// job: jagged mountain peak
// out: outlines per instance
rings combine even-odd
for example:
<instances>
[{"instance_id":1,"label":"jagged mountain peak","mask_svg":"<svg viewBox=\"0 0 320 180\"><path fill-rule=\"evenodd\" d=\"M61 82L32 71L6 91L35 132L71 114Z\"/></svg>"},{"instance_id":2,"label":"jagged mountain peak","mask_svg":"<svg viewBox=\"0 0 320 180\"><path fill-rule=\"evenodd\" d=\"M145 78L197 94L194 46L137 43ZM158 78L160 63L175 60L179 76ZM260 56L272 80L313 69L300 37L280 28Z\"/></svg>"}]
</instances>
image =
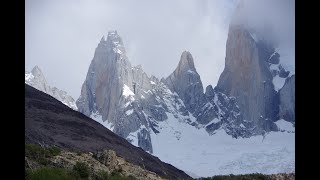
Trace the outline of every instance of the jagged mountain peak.
<instances>
[{"instance_id":1,"label":"jagged mountain peak","mask_svg":"<svg viewBox=\"0 0 320 180\"><path fill-rule=\"evenodd\" d=\"M36 65L32 70L32 72L41 72L42 73L40 68Z\"/></svg>"},{"instance_id":2,"label":"jagged mountain peak","mask_svg":"<svg viewBox=\"0 0 320 180\"><path fill-rule=\"evenodd\" d=\"M111 30L109 31L108 32L108 37L111 36L115 36L113 37L119 36L117 32L117 30Z\"/></svg>"},{"instance_id":3,"label":"jagged mountain peak","mask_svg":"<svg viewBox=\"0 0 320 180\"><path fill-rule=\"evenodd\" d=\"M47 82L44 75L41 70L38 66L35 66L32 70L31 72L25 71L25 83L45 93L50 95L56 99L60 101L71 108L75 110L77 110L77 107L75 103L75 100L64 91L59 89L55 87L50 87Z\"/></svg>"},{"instance_id":4,"label":"jagged mountain peak","mask_svg":"<svg viewBox=\"0 0 320 180\"><path fill-rule=\"evenodd\" d=\"M99 56L101 57L96 59L105 59L106 56L112 56L112 59L115 59L114 56L119 58L116 59L127 59L126 52L122 39L117 32L118 31L112 30L114 31L108 31L107 36L104 35L102 36L97 48L96 49L95 55Z\"/></svg>"},{"instance_id":5,"label":"jagged mountain peak","mask_svg":"<svg viewBox=\"0 0 320 180\"><path fill-rule=\"evenodd\" d=\"M185 103L187 109L192 113L194 112L197 105L202 101L203 97L203 86L201 81L200 76L197 72L195 67L193 58L190 52L186 51L184 51L181 56L179 63L177 67L172 74L164 80L164 82L172 92L176 92L184 102L184 105Z\"/></svg>"},{"instance_id":6,"label":"jagged mountain peak","mask_svg":"<svg viewBox=\"0 0 320 180\"><path fill-rule=\"evenodd\" d=\"M25 83L26 83L44 92L48 92L50 88L47 83L46 79L43 74L41 70L38 66L36 66L30 71L32 72L26 71L25 72Z\"/></svg>"},{"instance_id":7,"label":"jagged mountain peak","mask_svg":"<svg viewBox=\"0 0 320 180\"><path fill-rule=\"evenodd\" d=\"M116 45L118 44L123 46L123 44L122 40L120 36L117 32L116 30L111 30L113 31L108 31L107 40L107 42L111 42L115 45Z\"/></svg>"},{"instance_id":8,"label":"jagged mountain peak","mask_svg":"<svg viewBox=\"0 0 320 180\"><path fill-rule=\"evenodd\" d=\"M170 76L166 78L167 84L172 84L167 81L178 80L178 81L185 80L186 80L185 85L188 86L193 84L200 83L202 87L202 83L200 77L200 76L197 72L195 67L193 58L190 52L188 51L183 51L181 55L180 60L178 65L174 71Z\"/></svg>"},{"instance_id":9,"label":"jagged mountain peak","mask_svg":"<svg viewBox=\"0 0 320 180\"><path fill-rule=\"evenodd\" d=\"M40 68L36 65L32 70L31 72L33 76L37 77L41 77L42 78L45 80L44 76Z\"/></svg>"},{"instance_id":10,"label":"jagged mountain peak","mask_svg":"<svg viewBox=\"0 0 320 180\"><path fill-rule=\"evenodd\" d=\"M105 41L105 36L103 35L100 41L101 42L105 42L106 40Z\"/></svg>"},{"instance_id":11,"label":"jagged mountain peak","mask_svg":"<svg viewBox=\"0 0 320 180\"><path fill-rule=\"evenodd\" d=\"M114 52L121 55L125 55L126 52L124 46L122 39L119 35L116 30L111 30L113 31L109 31L107 37L106 41L105 41L108 46L111 47Z\"/></svg>"},{"instance_id":12,"label":"jagged mountain peak","mask_svg":"<svg viewBox=\"0 0 320 180\"><path fill-rule=\"evenodd\" d=\"M205 94L207 97L213 97L214 95L214 90L212 86L213 85L209 85L206 87Z\"/></svg>"},{"instance_id":13,"label":"jagged mountain peak","mask_svg":"<svg viewBox=\"0 0 320 180\"><path fill-rule=\"evenodd\" d=\"M190 52L188 51L184 51L181 55L181 56L177 69L174 71L179 71L179 72L183 71L187 71L191 72L192 71L196 73L197 73L195 67L193 58Z\"/></svg>"}]
</instances>

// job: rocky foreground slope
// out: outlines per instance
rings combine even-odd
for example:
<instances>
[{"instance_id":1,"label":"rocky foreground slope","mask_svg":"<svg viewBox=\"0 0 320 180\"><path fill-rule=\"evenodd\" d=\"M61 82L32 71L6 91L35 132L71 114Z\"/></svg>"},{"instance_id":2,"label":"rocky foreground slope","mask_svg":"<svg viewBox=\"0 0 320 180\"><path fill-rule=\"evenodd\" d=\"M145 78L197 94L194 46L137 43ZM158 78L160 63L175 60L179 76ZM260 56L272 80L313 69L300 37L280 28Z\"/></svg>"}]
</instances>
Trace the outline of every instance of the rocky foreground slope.
<instances>
[{"instance_id":1,"label":"rocky foreground slope","mask_svg":"<svg viewBox=\"0 0 320 180\"><path fill-rule=\"evenodd\" d=\"M218 180L216 179L223 180L293 180L295 179L295 175L294 173L290 173L286 174L287 173L281 173L277 174L267 175L255 173L256 174L252 174L234 175L230 175L216 176L205 178L200 178L196 180Z\"/></svg>"},{"instance_id":2,"label":"rocky foreground slope","mask_svg":"<svg viewBox=\"0 0 320 180\"><path fill-rule=\"evenodd\" d=\"M105 150L100 152L92 153L93 152L84 153L67 151L63 150L63 151L56 147L45 148L38 145L30 144L26 144L25 168L27 173L27 179L32 179L31 176L36 176L39 172L44 171L55 171L56 168L58 168L67 175L60 173L56 176L64 176L75 177L78 175L83 178L86 179L86 178L98 180L109 179L116 179L116 176L120 177L124 180L160 180L165 178L161 177L155 173L147 170L141 167L128 162L123 158L119 157L113 150ZM54 172L50 173L47 173L47 177L43 177L43 179L53 176ZM82 169L76 168L80 166L78 165L82 165ZM110 178L106 178L107 175Z\"/></svg>"},{"instance_id":3,"label":"rocky foreground slope","mask_svg":"<svg viewBox=\"0 0 320 180\"><path fill-rule=\"evenodd\" d=\"M93 152L108 150L113 150L118 156L135 165L142 167L147 170L155 173L162 177L171 179L184 178L189 178L189 176L182 171L169 164L162 162L156 157L151 155L140 148L134 146L122 138L112 132L95 121L80 113L71 109L56 99L26 84L25 87L25 139L26 143L39 144L46 146L50 146L55 145L63 149L72 151Z\"/></svg>"}]
</instances>

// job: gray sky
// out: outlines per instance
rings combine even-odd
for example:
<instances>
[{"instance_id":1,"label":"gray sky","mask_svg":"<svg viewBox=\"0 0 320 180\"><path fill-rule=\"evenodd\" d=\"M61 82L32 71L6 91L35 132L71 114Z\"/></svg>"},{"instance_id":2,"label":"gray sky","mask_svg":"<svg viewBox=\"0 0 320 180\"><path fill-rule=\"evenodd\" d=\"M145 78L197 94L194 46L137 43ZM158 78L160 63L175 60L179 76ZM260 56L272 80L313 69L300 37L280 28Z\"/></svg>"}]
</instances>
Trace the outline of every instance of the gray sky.
<instances>
[{"instance_id":1,"label":"gray sky","mask_svg":"<svg viewBox=\"0 0 320 180\"><path fill-rule=\"evenodd\" d=\"M185 50L190 51L195 61L196 68L204 84L204 89L208 84L216 85L220 75L224 68L225 51L229 22L238 0L109 0L26 0L25 29L26 42L25 46L26 54L25 68L29 71L36 65L40 67L50 85L66 91L76 99L78 98L96 47L102 36L107 34L108 30L117 30L123 40L129 59L133 65L141 64L144 70L149 76L154 75L159 78L168 76L176 67L179 61L181 53Z\"/></svg>"}]
</instances>

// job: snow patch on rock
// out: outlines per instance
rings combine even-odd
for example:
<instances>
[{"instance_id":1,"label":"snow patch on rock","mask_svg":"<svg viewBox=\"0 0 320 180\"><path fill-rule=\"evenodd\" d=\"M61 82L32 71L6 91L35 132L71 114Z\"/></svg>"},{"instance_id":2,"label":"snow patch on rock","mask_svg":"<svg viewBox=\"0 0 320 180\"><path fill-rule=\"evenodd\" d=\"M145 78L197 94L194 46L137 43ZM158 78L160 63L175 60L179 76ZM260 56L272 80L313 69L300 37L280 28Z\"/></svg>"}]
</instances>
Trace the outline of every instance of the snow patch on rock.
<instances>
[{"instance_id":1,"label":"snow patch on rock","mask_svg":"<svg viewBox=\"0 0 320 180\"><path fill-rule=\"evenodd\" d=\"M283 86L285 82L286 78L282 78L278 76L280 75L275 75L277 76L273 77L272 81L274 85L274 89L277 91L279 91Z\"/></svg>"},{"instance_id":2,"label":"snow patch on rock","mask_svg":"<svg viewBox=\"0 0 320 180\"><path fill-rule=\"evenodd\" d=\"M281 119L275 122L275 123L280 131L295 132L295 128L292 123L284 120L285 119Z\"/></svg>"},{"instance_id":3,"label":"snow patch on rock","mask_svg":"<svg viewBox=\"0 0 320 180\"><path fill-rule=\"evenodd\" d=\"M97 112L95 112L91 114L90 117L92 119L103 125L105 127L112 131L113 131L113 124L108 122L108 120L103 121L102 116Z\"/></svg>"}]
</instances>

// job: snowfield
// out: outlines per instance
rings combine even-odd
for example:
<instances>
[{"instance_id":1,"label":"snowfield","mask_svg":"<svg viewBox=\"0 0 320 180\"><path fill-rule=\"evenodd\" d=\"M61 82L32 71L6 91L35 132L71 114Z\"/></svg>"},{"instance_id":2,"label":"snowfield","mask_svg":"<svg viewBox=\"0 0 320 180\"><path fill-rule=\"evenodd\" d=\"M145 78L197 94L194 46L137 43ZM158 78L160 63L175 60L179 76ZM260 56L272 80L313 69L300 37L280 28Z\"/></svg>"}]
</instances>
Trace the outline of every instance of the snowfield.
<instances>
[{"instance_id":1,"label":"snowfield","mask_svg":"<svg viewBox=\"0 0 320 180\"><path fill-rule=\"evenodd\" d=\"M286 132L272 132L264 136L256 136L249 138L240 138L236 139L226 134L224 130L218 130L216 134L210 136L203 128L198 129L183 122L179 122L172 114L168 113L169 120L158 123L160 133L157 134L151 133L153 149L153 155L157 156L163 161L169 163L186 172L193 177L206 177L215 175L234 174L259 173L268 174L287 172L295 172L295 133ZM282 120L278 123L282 128L294 128L289 126L288 122Z\"/></svg>"},{"instance_id":2,"label":"snowfield","mask_svg":"<svg viewBox=\"0 0 320 180\"><path fill-rule=\"evenodd\" d=\"M169 89L165 88L163 90L164 97L163 102L168 106L168 112L165 112L169 119L162 121L154 121L155 127L160 133L155 134L154 132L143 125L136 132L131 132L126 139L134 145L138 147L138 134L142 129L146 129L150 132L153 151L153 155L157 156L163 161L171 164L187 173L193 177L206 177L216 175L257 173L270 174L288 172L295 172L295 136L293 124L284 120L279 120L275 122L280 131L278 132L271 132L263 136L254 136L250 138L241 138L236 139L229 135L227 135L223 129L215 130L215 134L211 135L202 127L197 128L189 124L185 119L190 119L192 123L197 120L191 114L184 116L176 110L184 105L181 99L175 99L174 94ZM89 116L112 131L114 126L107 121L102 121L101 114L94 113ZM134 94L127 85L124 85L122 95L129 99L129 103L135 100ZM132 114L134 110L130 109L125 111L126 116ZM215 118L208 124L215 123L219 123L220 119ZM217 96L214 103L218 103ZM152 93L149 89L146 93ZM209 108L213 104L207 104ZM240 126L245 127L241 123ZM161 100L159 96L158 101Z\"/></svg>"},{"instance_id":3,"label":"snowfield","mask_svg":"<svg viewBox=\"0 0 320 180\"><path fill-rule=\"evenodd\" d=\"M97 112L93 113L90 115L90 118L96 121L105 127L112 131L113 131L113 127L114 128L112 124L113 123L109 123L108 120L104 121L102 120L102 116Z\"/></svg>"}]
</instances>

